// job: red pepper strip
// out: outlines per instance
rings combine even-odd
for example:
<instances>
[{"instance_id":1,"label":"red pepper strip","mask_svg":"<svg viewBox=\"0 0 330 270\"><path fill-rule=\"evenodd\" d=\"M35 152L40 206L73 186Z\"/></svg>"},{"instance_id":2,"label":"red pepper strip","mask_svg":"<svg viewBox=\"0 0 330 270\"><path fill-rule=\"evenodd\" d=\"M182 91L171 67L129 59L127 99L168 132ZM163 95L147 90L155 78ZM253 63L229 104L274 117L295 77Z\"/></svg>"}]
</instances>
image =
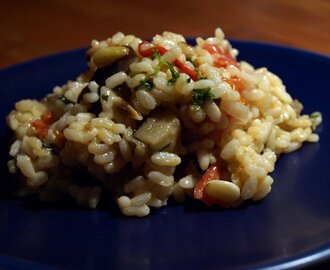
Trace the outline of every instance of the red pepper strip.
<instances>
[{"instance_id":1,"label":"red pepper strip","mask_svg":"<svg viewBox=\"0 0 330 270\"><path fill-rule=\"evenodd\" d=\"M189 76L192 80L197 81L198 79L198 74L195 70L191 69L184 63L183 63L180 61L176 59L174 62L175 66L176 66Z\"/></svg>"},{"instance_id":2,"label":"red pepper strip","mask_svg":"<svg viewBox=\"0 0 330 270\"><path fill-rule=\"evenodd\" d=\"M36 131L39 138L40 139L44 139L46 136L49 128L53 121L53 116L51 112L45 112L42 116L40 120L36 120L30 124L36 129Z\"/></svg>"},{"instance_id":3,"label":"red pepper strip","mask_svg":"<svg viewBox=\"0 0 330 270\"><path fill-rule=\"evenodd\" d=\"M141 56L146 57L152 57L150 56L154 55L154 50L157 50L160 54L161 55L165 54L168 50L165 48L161 46L156 46L151 44L147 41L142 41L138 46L138 50ZM148 48L144 48L141 46L144 46Z\"/></svg>"},{"instance_id":4,"label":"red pepper strip","mask_svg":"<svg viewBox=\"0 0 330 270\"><path fill-rule=\"evenodd\" d=\"M213 198L206 193L205 191L205 187L208 181L221 179L220 178L221 171L220 162L211 165L210 166L197 184L194 189L194 198L203 201L207 206L216 205L222 206L225 207L227 206L224 202L218 199Z\"/></svg>"},{"instance_id":5,"label":"red pepper strip","mask_svg":"<svg viewBox=\"0 0 330 270\"><path fill-rule=\"evenodd\" d=\"M223 51L218 45L206 44L203 47L203 49L207 50L210 54L218 54L218 55L214 61L214 64L219 67L225 67L229 65L229 64L239 67L239 65L235 59L233 58L228 50L224 52Z\"/></svg>"},{"instance_id":6,"label":"red pepper strip","mask_svg":"<svg viewBox=\"0 0 330 270\"><path fill-rule=\"evenodd\" d=\"M138 46L138 50L141 56L146 57L152 57L150 56L154 55L154 50L157 50L161 56L167 52L168 50L165 48L161 46L155 45L150 44L148 41L142 41ZM190 68L184 63L183 63L177 59L174 61L174 65L176 66L189 76L190 76L192 80L197 81L198 79L198 75L196 71ZM147 47L148 48L143 48L143 46Z\"/></svg>"},{"instance_id":7,"label":"red pepper strip","mask_svg":"<svg viewBox=\"0 0 330 270\"><path fill-rule=\"evenodd\" d=\"M206 182L210 181L211 180L215 180L220 178L220 173L219 169L221 169L216 165L218 164L213 164L208 168L200 180L195 187L194 192L194 198L202 200L203 198L204 189Z\"/></svg>"}]
</instances>

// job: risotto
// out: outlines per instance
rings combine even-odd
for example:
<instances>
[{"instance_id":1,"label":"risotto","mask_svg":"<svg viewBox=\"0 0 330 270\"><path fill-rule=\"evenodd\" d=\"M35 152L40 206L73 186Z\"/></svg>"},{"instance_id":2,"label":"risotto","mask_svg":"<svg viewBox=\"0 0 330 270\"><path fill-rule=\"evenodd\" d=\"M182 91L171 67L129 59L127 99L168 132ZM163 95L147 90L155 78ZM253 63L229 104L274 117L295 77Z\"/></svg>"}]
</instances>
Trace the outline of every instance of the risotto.
<instances>
[{"instance_id":1,"label":"risotto","mask_svg":"<svg viewBox=\"0 0 330 270\"><path fill-rule=\"evenodd\" d=\"M300 114L304 106L289 95L280 79L264 67L256 69L246 62L235 60L238 53L225 38L221 29L216 29L214 38L197 38L195 46L189 45L183 36L169 32L157 35L149 42L134 36L118 33L104 41L93 40L87 53L88 71L62 86L56 86L53 91L40 101L31 99L18 101L13 111L7 116L7 123L14 133L14 141L10 149L9 171L22 177L24 183L19 195L36 194L41 201L49 202L61 199L65 196L73 198L79 205L96 208L102 196L110 193L124 215L141 217L150 214L150 208L159 208L167 204L170 197L181 203L189 196L210 206L237 207L246 200L259 201L271 191L273 179L270 175L280 154L295 151L305 142L316 142L320 139L314 131L322 121L321 114L316 112L311 115ZM86 172L89 177L81 177Z\"/></svg>"}]
</instances>

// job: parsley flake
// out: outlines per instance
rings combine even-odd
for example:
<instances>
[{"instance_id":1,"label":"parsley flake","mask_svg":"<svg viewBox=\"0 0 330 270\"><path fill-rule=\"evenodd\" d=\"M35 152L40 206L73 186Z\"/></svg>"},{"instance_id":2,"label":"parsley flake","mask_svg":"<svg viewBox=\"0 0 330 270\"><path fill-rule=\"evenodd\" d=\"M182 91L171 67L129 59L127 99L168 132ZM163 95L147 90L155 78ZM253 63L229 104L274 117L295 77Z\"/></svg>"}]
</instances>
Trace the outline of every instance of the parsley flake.
<instances>
[{"instance_id":1,"label":"parsley flake","mask_svg":"<svg viewBox=\"0 0 330 270\"><path fill-rule=\"evenodd\" d=\"M150 58L153 59L151 60L158 59L159 63L155 73L156 73L160 70L162 66L165 66L170 70L172 77L168 82L171 84L174 84L176 81L180 76L180 75L175 69L172 63L163 60L161 55L158 50L153 49L154 53Z\"/></svg>"},{"instance_id":2,"label":"parsley flake","mask_svg":"<svg viewBox=\"0 0 330 270\"><path fill-rule=\"evenodd\" d=\"M206 88L200 89L194 89L192 93L192 95L193 105L196 106L200 107L201 106L208 100L210 100L214 99L214 95L211 91L210 87Z\"/></svg>"},{"instance_id":3,"label":"parsley flake","mask_svg":"<svg viewBox=\"0 0 330 270\"><path fill-rule=\"evenodd\" d=\"M68 99L64 96L61 96L57 99L59 100L65 104L66 105L70 104L74 104L76 103Z\"/></svg>"},{"instance_id":4,"label":"parsley flake","mask_svg":"<svg viewBox=\"0 0 330 270\"><path fill-rule=\"evenodd\" d=\"M145 78L145 79L140 81L140 83L136 88L142 87L147 90L151 90L152 89L154 85L151 78Z\"/></svg>"}]
</instances>

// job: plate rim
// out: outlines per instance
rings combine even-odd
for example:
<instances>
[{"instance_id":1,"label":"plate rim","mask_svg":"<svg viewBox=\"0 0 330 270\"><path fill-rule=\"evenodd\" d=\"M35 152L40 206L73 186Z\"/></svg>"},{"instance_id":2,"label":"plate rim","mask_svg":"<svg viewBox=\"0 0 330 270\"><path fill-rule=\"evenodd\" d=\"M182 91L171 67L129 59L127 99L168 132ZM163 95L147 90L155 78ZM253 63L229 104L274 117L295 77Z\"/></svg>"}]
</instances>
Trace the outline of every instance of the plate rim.
<instances>
[{"instance_id":1,"label":"plate rim","mask_svg":"<svg viewBox=\"0 0 330 270\"><path fill-rule=\"evenodd\" d=\"M308 251L286 258L278 259L272 259L271 262L262 262L254 264L251 264L252 269L279 269L277 268L286 269L291 269L299 267L306 267L315 266L320 263L326 262L330 262L330 237L328 243L317 247L312 248ZM298 48L285 45L253 40L239 39L228 39L233 46L239 45L250 46L267 47L273 50L285 50L291 53L303 55L321 59L330 63L330 56L309 50ZM10 73L15 72L18 70L24 69L31 65L41 65L45 62L52 61L56 61L57 57L62 57L66 55L80 54L86 51L88 47L79 48L61 51L53 53L8 66L0 69L0 77L4 75L8 72ZM68 268L49 266L47 264L37 263L32 261L5 255L1 251L0 256L0 267L8 267L11 269L41 269L47 270L56 269L68 269ZM196 38L188 37L186 39L188 43L194 40Z\"/></svg>"}]
</instances>

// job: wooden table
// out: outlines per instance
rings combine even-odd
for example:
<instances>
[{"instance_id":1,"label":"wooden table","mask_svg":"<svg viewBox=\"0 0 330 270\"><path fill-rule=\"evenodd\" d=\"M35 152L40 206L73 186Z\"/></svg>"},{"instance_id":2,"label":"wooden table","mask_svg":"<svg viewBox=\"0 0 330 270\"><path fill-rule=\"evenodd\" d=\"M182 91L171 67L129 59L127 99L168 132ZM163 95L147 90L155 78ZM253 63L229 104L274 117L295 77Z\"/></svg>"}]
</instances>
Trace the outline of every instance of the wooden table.
<instances>
[{"instance_id":1,"label":"wooden table","mask_svg":"<svg viewBox=\"0 0 330 270\"><path fill-rule=\"evenodd\" d=\"M71 49L88 46L93 38L102 40L118 31L143 37L150 37L165 30L175 31L186 36L206 36L213 35L215 28L220 26L229 38L239 39L256 40L292 46L330 55L330 0L239 0L231 1L211 0L202 1L198 0L180 1L169 1L107 0L81 1L59 0L2 0L0 4L0 68L5 67L45 55Z\"/></svg>"}]
</instances>

